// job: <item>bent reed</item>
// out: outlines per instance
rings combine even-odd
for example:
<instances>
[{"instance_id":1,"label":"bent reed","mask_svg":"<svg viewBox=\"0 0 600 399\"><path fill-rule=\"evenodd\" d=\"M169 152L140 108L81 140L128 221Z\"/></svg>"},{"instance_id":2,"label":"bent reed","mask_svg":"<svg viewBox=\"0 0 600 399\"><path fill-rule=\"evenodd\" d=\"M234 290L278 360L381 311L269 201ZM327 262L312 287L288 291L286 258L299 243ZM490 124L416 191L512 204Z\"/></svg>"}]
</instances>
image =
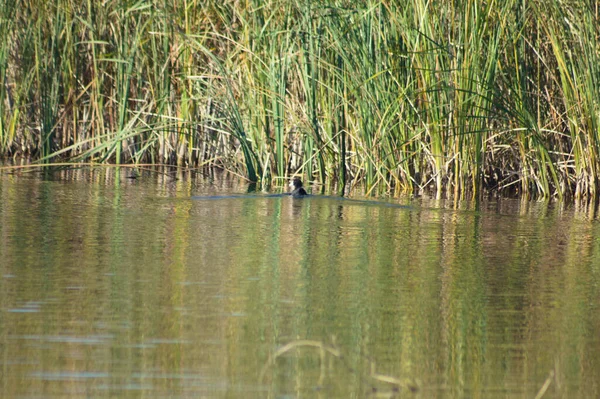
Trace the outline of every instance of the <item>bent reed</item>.
<instances>
[{"instance_id":1,"label":"bent reed","mask_svg":"<svg viewBox=\"0 0 600 399\"><path fill-rule=\"evenodd\" d=\"M341 192L348 182L362 182L367 191L411 192L431 187L437 196L474 196L486 190L532 197L597 198L600 168L600 31L598 4L579 0L564 2L541 0L478 1L474 0L343 1L225 0L116 0L75 2L71 0L0 0L0 157L27 158L43 164L57 162L167 163L191 167L220 167L246 176L251 181L268 182L294 174L337 184Z\"/></svg>"}]
</instances>

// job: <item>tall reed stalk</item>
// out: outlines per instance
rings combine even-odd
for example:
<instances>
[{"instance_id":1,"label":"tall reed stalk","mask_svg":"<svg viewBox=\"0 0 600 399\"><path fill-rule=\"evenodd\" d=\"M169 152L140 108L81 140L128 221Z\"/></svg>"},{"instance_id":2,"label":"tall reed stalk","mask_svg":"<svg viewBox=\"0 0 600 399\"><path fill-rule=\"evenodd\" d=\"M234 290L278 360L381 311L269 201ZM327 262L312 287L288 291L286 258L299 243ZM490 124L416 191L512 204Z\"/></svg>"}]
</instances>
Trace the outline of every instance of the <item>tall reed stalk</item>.
<instances>
[{"instance_id":1,"label":"tall reed stalk","mask_svg":"<svg viewBox=\"0 0 600 399\"><path fill-rule=\"evenodd\" d=\"M3 0L0 4L0 37L4 39L0 43L0 151L4 153L8 151L15 138L16 124L18 117L18 107L15 110L13 94L9 88L9 66L10 44L13 33L16 10L16 4L8 0Z\"/></svg>"},{"instance_id":2,"label":"tall reed stalk","mask_svg":"<svg viewBox=\"0 0 600 399\"><path fill-rule=\"evenodd\" d=\"M485 190L536 197L597 197L600 168L600 90L598 9L581 0L565 3L537 0L488 1L460 0L390 2L378 0L351 3L341 0L325 2L276 0L235 2L188 0L174 3L163 0L116 1L75 3L64 0L4 0L0 4L0 152L5 157L30 157L43 163L58 159L94 162L147 162L219 167L267 184L294 174L303 174L306 179L337 182L340 193L349 184L364 183L366 192L431 190L435 196L478 196Z\"/></svg>"}]
</instances>

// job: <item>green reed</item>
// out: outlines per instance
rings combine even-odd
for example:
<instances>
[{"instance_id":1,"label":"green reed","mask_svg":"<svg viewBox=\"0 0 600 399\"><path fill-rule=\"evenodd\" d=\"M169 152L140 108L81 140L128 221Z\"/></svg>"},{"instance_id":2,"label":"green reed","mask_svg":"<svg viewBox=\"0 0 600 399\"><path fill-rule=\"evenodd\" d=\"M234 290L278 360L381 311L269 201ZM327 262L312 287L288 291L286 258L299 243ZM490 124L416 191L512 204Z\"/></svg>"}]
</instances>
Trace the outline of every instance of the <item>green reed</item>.
<instances>
[{"instance_id":1,"label":"green reed","mask_svg":"<svg viewBox=\"0 0 600 399\"><path fill-rule=\"evenodd\" d=\"M0 151L4 152L8 150L14 140L16 127L15 121L18 116L18 111L13 111L13 105L7 80L9 54L10 50L10 39L12 35L16 6L14 2L5 0L1 2L0 15L0 37L6 38L0 42ZM11 115L11 119L6 119L3 115Z\"/></svg>"},{"instance_id":2,"label":"green reed","mask_svg":"<svg viewBox=\"0 0 600 399\"><path fill-rule=\"evenodd\" d=\"M599 119L600 115L600 90L599 85L600 73L598 48L599 42L598 9L590 9L578 3L562 6L552 3L546 7L537 8L538 15L545 13L555 16L544 27L550 43L560 84L558 93L563 103L561 109L565 115L557 121L567 126L566 130L563 126L554 127L559 133L569 134L572 155L563 161L562 166L567 162L574 163L574 181L574 197L590 195L596 197L599 168L598 160L600 145L599 137L600 133Z\"/></svg>"},{"instance_id":3,"label":"green reed","mask_svg":"<svg viewBox=\"0 0 600 399\"><path fill-rule=\"evenodd\" d=\"M566 4L538 0L525 2L521 0L479 2L472 0L427 2L423 0L350 2L341 0L288 2L280 0L233 2L191 0L180 4L159 0L88 2L19 0L0 2L0 152L6 158L28 157L46 163L56 159L91 162L162 163L191 167L216 166L267 184L297 173L309 180L336 183L341 193L348 184L364 183L366 192L434 190L435 195L475 196L486 190L521 194L531 197L597 197L600 169L600 97L597 10L578 0Z\"/></svg>"}]
</instances>

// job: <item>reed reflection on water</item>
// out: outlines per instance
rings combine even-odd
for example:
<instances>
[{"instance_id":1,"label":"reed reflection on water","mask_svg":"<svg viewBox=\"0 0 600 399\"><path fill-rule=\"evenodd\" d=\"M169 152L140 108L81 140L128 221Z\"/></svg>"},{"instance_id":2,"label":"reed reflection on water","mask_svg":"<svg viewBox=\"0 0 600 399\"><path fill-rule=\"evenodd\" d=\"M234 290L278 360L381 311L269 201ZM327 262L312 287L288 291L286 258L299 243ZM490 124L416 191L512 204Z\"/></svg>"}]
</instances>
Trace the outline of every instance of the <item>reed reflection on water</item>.
<instances>
[{"instance_id":1,"label":"reed reflection on water","mask_svg":"<svg viewBox=\"0 0 600 399\"><path fill-rule=\"evenodd\" d=\"M599 225L591 209L510 200L484 201L481 205L414 200L355 201L316 196L297 200L282 196L244 195L245 187L236 182L188 177L177 181L143 174L138 180L121 179L111 170L62 173L49 178L0 175L0 347L0 398L151 397L364 397L377 394L422 397L534 397L546 383L545 397L600 397L600 298Z\"/></svg>"}]
</instances>

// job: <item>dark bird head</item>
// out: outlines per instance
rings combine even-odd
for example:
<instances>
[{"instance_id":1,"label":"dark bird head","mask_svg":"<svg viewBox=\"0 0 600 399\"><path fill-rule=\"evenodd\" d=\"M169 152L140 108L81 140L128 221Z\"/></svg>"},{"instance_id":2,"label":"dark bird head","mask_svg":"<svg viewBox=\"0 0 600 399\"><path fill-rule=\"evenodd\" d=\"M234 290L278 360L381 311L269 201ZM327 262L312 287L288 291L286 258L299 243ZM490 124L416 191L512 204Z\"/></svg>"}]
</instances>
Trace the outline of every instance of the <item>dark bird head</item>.
<instances>
[{"instance_id":1,"label":"dark bird head","mask_svg":"<svg viewBox=\"0 0 600 399\"><path fill-rule=\"evenodd\" d=\"M290 187L292 187L295 189L297 189L303 187L303 184L300 178L296 177L290 182Z\"/></svg>"}]
</instances>

